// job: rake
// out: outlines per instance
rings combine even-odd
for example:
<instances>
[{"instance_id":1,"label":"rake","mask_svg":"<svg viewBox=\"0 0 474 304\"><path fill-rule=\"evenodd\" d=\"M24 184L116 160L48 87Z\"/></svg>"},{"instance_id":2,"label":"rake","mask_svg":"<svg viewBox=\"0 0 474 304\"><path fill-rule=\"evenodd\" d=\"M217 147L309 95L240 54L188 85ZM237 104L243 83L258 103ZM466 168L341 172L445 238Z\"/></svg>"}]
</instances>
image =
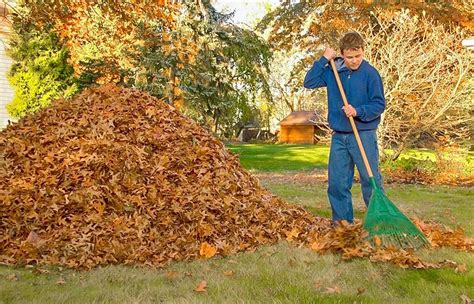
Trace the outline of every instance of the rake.
<instances>
[{"instance_id":1,"label":"rake","mask_svg":"<svg viewBox=\"0 0 474 304\"><path fill-rule=\"evenodd\" d=\"M378 186L374 177L362 143L353 117L349 117L350 122L369 177L369 181L373 191L369 204L363 227L369 232L368 241L379 246L393 246L401 248L418 248L430 244L425 236L388 198ZM334 61L332 58L330 62L341 95L345 106L349 105Z\"/></svg>"}]
</instances>

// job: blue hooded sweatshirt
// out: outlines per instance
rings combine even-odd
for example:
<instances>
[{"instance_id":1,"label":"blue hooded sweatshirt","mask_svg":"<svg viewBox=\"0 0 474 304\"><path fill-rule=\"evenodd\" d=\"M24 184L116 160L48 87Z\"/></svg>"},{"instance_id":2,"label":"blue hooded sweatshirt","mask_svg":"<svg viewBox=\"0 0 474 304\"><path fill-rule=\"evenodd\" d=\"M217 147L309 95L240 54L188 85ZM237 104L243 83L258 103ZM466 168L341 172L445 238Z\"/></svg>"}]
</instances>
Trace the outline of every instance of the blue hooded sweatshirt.
<instances>
[{"instance_id":1,"label":"blue hooded sweatshirt","mask_svg":"<svg viewBox=\"0 0 474 304\"><path fill-rule=\"evenodd\" d=\"M339 72L340 77L348 102L356 109L357 115L354 119L358 130L375 130L380 122L380 116L385 108L385 100L382 80L377 70L366 61L364 59L357 70L351 70L344 65L343 58L335 58L336 66ZM349 120L342 109L343 105L342 97L339 91L336 80L328 61L323 55L319 60L315 61L312 67L307 73L304 80L304 87L310 89L323 87L327 87L328 105L328 120L330 128L335 131L353 133Z\"/></svg>"}]
</instances>

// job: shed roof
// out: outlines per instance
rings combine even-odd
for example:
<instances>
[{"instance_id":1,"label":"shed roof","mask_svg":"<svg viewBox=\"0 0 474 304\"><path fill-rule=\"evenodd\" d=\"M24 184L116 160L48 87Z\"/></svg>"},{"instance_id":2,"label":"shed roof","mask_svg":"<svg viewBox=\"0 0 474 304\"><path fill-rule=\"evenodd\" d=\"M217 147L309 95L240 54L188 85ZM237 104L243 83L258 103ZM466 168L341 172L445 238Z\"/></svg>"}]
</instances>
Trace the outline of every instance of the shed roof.
<instances>
[{"instance_id":1,"label":"shed roof","mask_svg":"<svg viewBox=\"0 0 474 304\"><path fill-rule=\"evenodd\" d=\"M321 119L319 115L314 111L295 111L290 114L282 120L279 124L280 126L301 125L317 125L321 123Z\"/></svg>"}]
</instances>

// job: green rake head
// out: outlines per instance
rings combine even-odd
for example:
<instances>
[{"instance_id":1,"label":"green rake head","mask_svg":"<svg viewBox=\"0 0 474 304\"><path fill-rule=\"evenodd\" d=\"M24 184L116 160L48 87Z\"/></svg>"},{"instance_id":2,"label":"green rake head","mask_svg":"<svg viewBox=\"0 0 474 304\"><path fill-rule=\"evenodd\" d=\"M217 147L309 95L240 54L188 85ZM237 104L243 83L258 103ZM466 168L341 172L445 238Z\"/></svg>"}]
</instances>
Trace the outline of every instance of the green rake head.
<instances>
[{"instance_id":1,"label":"green rake head","mask_svg":"<svg viewBox=\"0 0 474 304\"><path fill-rule=\"evenodd\" d=\"M369 233L369 241L374 243L377 236L383 246L393 246L401 248L414 248L414 249L428 245L429 243L424 234L392 203L378 187L374 178L369 178L373 188L373 192L363 226Z\"/></svg>"}]
</instances>

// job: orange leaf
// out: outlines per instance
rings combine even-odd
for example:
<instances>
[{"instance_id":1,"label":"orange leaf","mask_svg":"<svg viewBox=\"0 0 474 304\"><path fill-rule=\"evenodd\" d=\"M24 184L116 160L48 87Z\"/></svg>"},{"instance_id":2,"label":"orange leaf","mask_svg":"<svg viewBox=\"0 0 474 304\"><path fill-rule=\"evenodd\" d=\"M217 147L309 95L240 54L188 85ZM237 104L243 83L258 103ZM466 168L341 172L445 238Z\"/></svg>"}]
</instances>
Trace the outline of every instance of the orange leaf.
<instances>
[{"instance_id":1,"label":"orange leaf","mask_svg":"<svg viewBox=\"0 0 474 304\"><path fill-rule=\"evenodd\" d=\"M197 292L206 292L207 283L204 279L203 281L199 282L195 289L193 289Z\"/></svg>"},{"instance_id":2,"label":"orange leaf","mask_svg":"<svg viewBox=\"0 0 474 304\"><path fill-rule=\"evenodd\" d=\"M381 247L382 243L382 241L380 237L378 236L374 236L374 242L376 246L377 247Z\"/></svg>"},{"instance_id":3,"label":"orange leaf","mask_svg":"<svg viewBox=\"0 0 474 304\"><path fill-rule=\"evenodd\" d=\"M200 251L200 255L206 258L210 258L214 256L216 254L217 250L216 248L206 242L205 242L201 244Z\"/></svg>"}]
</instances>

